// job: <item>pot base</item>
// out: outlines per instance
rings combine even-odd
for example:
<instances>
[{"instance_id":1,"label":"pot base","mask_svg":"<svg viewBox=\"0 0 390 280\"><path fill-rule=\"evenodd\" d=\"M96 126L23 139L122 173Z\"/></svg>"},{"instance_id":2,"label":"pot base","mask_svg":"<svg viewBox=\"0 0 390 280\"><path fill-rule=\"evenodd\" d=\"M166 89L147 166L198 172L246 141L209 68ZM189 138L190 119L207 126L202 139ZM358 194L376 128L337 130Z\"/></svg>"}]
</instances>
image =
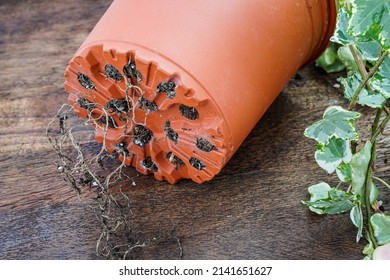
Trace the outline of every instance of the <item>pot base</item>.
<instances>
[{"instance_id":1,"label":"pot base","mask_svg":"<svg viewBox=\"0 0 390 280\"><path fill-rule=\"evenodd\" d=\"M226 123L219 109L206 91L192 76L170 60L156 53L139 47L135 50L127 45L119 50L103 44L95 44L79 50L76 56L70 62L65 74L66 79L65 88L69 95L68 102L74 106L75 114L88 119L89 123L95 127L95 136L97 141L103 144L109 153L118 152L120 160L143 174L153 174L156 179L174 183L183 178L189 178L198 183L210 180L219 172L231 156L233 147L229 146L230 136ZM142 59L147 56L149 60Z\"/></svg>"}]
</instances>

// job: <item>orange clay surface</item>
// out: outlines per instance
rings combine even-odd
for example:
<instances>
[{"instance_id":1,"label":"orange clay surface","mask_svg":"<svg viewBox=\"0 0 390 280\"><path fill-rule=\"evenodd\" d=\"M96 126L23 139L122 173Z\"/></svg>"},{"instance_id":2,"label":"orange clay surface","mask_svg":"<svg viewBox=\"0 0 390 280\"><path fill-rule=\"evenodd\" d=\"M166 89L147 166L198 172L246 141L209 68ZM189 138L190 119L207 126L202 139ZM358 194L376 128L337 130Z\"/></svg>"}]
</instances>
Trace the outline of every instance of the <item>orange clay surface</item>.
<instances>
[{"instance_id":1,"label":"orange clay surface","mask_svg":"<svg viewBox=\"0 0 390 280\"><path fill-rule=\"evenodd\" d=\"M232 156L291 77L300 67L312 61L324 50L333 31L335 20L334 1L295 0L283 1L139 1L115 0L71 60L65 74L65 88L69 95L69 103L73 105L79 117L95 119L96 140L104 144L109 153L120 151L120 158L143 174L153 173L156 179L174 183L183 178L189 178L198 183L212 179L223 167Z\"/></svg>"}]
</instances>

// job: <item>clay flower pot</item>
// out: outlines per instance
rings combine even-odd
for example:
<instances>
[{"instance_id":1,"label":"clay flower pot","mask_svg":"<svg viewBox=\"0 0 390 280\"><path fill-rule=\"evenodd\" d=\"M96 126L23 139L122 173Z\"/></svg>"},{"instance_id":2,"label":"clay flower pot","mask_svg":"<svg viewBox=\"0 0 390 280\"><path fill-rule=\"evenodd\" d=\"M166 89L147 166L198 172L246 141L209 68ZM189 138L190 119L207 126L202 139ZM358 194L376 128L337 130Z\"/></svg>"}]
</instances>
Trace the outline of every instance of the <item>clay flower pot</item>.
<instances>
[{"instance_id":1,"label":"clay flower pot","mask_svg":"<svg viewBox=\"0 0 390 280\"><path fill-rule=\"evenodd\" d=\"M334 28L336 13L333 0L237 1L179 1L175 0L155 1L115 0L71 60L65 74L65 88L69 95L69 101L81 117L94 117L96 129L96 140L104 143L108 152L122 151L121 156L125 155L126 164L131 165L144 174L153 173L156 179L173 183L185 177L199 183L212 179L229 160L295 72L304 65L313 61L326 47Z\"/></svg>"}]
</instances>

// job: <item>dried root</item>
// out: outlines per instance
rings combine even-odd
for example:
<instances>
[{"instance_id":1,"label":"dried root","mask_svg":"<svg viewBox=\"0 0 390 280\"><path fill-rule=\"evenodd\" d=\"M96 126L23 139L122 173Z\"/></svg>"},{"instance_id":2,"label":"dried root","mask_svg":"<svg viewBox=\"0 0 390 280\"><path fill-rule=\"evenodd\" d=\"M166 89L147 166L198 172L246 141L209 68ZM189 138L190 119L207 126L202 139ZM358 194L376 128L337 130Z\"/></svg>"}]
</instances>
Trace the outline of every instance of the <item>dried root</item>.
<instances>
[{"instance_id":1,"label":"dried root","mask_svg":"<svg viewBox=\"0 0 390 280\"><path fill-rule=\"evenodd\" d=\"M121 189L121 184L131 184L135 180L129 175L125 161L129 152L126 145L119 143L115 149L115 154L108 154L106 147L106 140L107 130L111 128L122 129L125 137L130 124L138 130L133 137L141 144L143 140L137 136L147 132L141 130L147 119L140 123L135 121L134 108L143 107L147 108L146 119L149 111L153 111L152 105L145 102L141 88L130 83L130 79L127 79L127 86L124 90L125 98L121 100L112 100L104 105L92 102L80 95L76 105L87 110L88 116L86 120L75 115L73 106L66 104L62 105L55 116L47 126L46 135L58 156L57 168L66 182L80 195L83 188L92 188L97 191L96 205L89 205L93 211L101 227L101 233L96 245L96 255L108 259L133 259L141 249L163 242L168 241L177 243L180 259L183 253L180 240L173 231L151 238L145 238L144 234L135 231L132 226L134 216L131 210L131 198ZM86 75L79 75L80 82L87 88L95 87ZM121 78L109 64L105 69L109 77L117 80ZM98 128L103 131L103 139L102 144L95 143L95 132ZM124 125L119 126L113 121L112 114L117 114ZM129 66L130 73L140 80L140 74ZM141 102L135 102L135 94ZM151 164L150 168L156 168Z\"/></svg>"}]
</instances>

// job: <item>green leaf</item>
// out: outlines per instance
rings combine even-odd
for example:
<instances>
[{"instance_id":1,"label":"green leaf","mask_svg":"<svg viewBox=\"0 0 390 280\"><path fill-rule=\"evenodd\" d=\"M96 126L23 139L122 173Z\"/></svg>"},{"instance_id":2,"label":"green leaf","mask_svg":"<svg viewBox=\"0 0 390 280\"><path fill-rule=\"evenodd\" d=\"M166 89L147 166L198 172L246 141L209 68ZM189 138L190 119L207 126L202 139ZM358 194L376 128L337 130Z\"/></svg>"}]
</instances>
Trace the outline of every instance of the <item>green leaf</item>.
<instances>
[{"instance_id":1,"label":"green leaf","mask_svg":"<svg viewBox=\"0 0 390 280\"><path fill-rule=\"evenodd\" d=\"M359 94L358 99L359 104L368 106L374 108L380 108L385 104L386 100L382 94L369 91L363 88ZM360 75L356 73L345 78L339 78L340 83L344 86L344 96L349 100L351 100L355 92L362 80Z\"/></svg>"},{"instance_id":2,"label":"green leaf","mask_svg":"<svg viewBox=\"0 0 390 280\"><path fill-rule=\"evenodd\" d=\"M353 200L354 200L353 196L345 192L338 189L332 188L328 193L329 196L328 199L324 199L316 201L311 205L312 207L323 210L325 214L338 214L350 211L354 204Z\"/></svg>"},{"instance_id":3,"label":"green leaf","mask_svg":"<svg viewBox=\"0 0 390 280\"><path fill-rule=\"evenodd\" d=\"M368 242L370 242L364 247L363 252L363 254L366 255L365 260L372 260L372 255L375 249L374 249L372 241L368 238Z\"/></svg>"},{"instance_id":4,"label":"green leaf","mask_svg":"<svg viewBox=\"0 0 390 280\"><path fill-rule=\"evenodd\" d=\"M302 203L308 206L310 210L318 214L337 214L346 212L352 209L355 203L355 199L352 195L345 192L336 188L330 188L328 184L323 182L316 185L309 187L309 192L311 196L310 201L305 201Z\"/></svg>"},{"instance_id":5,"label":"green leaf","mask_svg":"<svg viewBox=\"0 0 390 280\"><path fill-rule=\"evenodd\" d=\"M331 41L335 42L342 45L347 46L348 50L340 50L339 56L340 55L344 57L343 62L347 62L350 67L356 67L356 64L353 59L352 55L349 50L348 45L354 44L357 48L361 54L363 59L367 60L372 62L378 60L381 50L380 44L376 41L372 40L368 38L361 38L350 35L347 31L348 29L350 17L349 12L345 8L341 8L338 12L337 22L335 31Z\"/></svg>"},{"instance_id":6,"label":"green leaf","mask_svg":"<svg viewBox=\"0 0 390 280\"><path fill-rule=\"evenodd\" d=\"M342 163L337 167L336 172L336 173L341 181L344 182L350 182L351 180L351 168L350 163Z\"/></svg>"},{"instance_id":7,"label":"green leaf","mask_svg":"<svg viewBox=\"0 0 390 280\"><path fill-rule=\"evenodd\" d=\"M330 40L337 43L342 45L346 45L353 44L355 41L355 37L347 33L348 22L349 22L350 17L348 11L344 8L338 10L337 20L336 23L336 27L333 35Z\"/></svg>"},{"instance_id":8,"label":"green leaf","mask_svg":"<svg viewBox=\"0 0 390 280\"><path fill-rule=\"evenodd\" d=\"M370 221L374 231L374 234L376 238L378 245L383 245L390 242L390 216L385 214L374 213L376 214L372 215Z\"/></svg>"},{"instance_id":9,"label":"green leaf","mask_svg":"<svg viewBox=\"0 0 390 280\"><path fill-rule=\"evenodd\" d=\"M380 56L381 52L381 48L380 44L376 41L370 40L366 41L358 41L355 43L357 48L361 54L363 59L372 62L374 62L378 60Z\"/></svg>"},{"instance_id":10,"label":"green leaf","mask_svg":"<svg viewBox=\"0 0 390 280\"><path fill-rule=\"evenodd\" d=\"M306 128L304 133L306 137L314 139L318 142L323 145L327 144L332 136L345 140L358 140L358 135L356 129L354 125L354 120L360 117L359 113L346 110L339 106L333 106L327 108L324 113L323 119L316 122L310 126Z\"/></svg>"},{"instance_id":11,"label":"green leaf","mask_svg":"<svg viewBox=\"0 0 390 280\"><path fill-rule=\"evenodd\" d=\"M373 205L376 200L377 200L379 193L378 189L375 185L371 179L370 180L369 182L370 186L370 198L369 196L370 201L370 205Z\"/></svg>"},{"instance_id":12,"label":"green leaf","mask_svg":"<svg viewBox=\"0 0 390 280\"><path fill-rule=\"evenodd\" d=\"M350 21L349 30L352 34L357 36L370 38L377 41L381 44L384 49L389 49L390 45L390 0L351 0L350 2L352 6L352 15Z\"/></svg>"},{"instance_id":13,"label":"green leaf","mask_svg":"<svg viewBox=\"0 0 390 280\"><path fill-rule=\"evenodd\" d=\"M321 67L323 69L328 73L332 73L339 72L345 69L345 67L341 60L339 58L337 54L337 50L335 44L331 43L329 46L316 61L316 65L317 67Z\"/></svg>"},{"instance_id":14,"label":"green leaf","mask_svg":"<svg viewBox=\"0 0 390 280\"><path fill-rule=\"evenodd\" d=\"M350 147L350 142L337 138L333 136L326 145L318 145L317 149L315 153L315 159L319 166L329 173L333 173L339 165L343 162L347 163L351 161L352 153Z\"/></svg>"},{"instance_id":15,"label":"green leaf","mask_svg":"<svg viewBox=\"0 0 390 280\"><path fill-rule=\"evenodd\" d=\"M340 59L346 67L349 75L350 74L351 74L358 71L358 67L357 65L350 49L349 46L343 46L339 48L337 53Z\"/></svg>"},{"instance_id":16,"label":"green leaf","mask_svg":"<svg viewBox=\"0 0 390 280\"><path fill-rule=\"evenodd\" d=\"M331 189L331 188L327 183L323 182L320 183L315 185L310 186L308 189L308 191L310 195L310 202L315 202L315 201L328 198L328 193ZM322 210L309 206L309 209L314 212L318 214L324 214ZM306 203L304 202L303 202L304 204Z\"/></svg>"},{"instance_id":17,"label":"green leaf","mask_svg":"<svg viewBox=\"0 0 390 280\"><path fill-rule=\"evenodd\" d=\"M355 226L359 229L358 230L356 238L356 242L359 242L362 236L363 226L363 219L362 210L360 206L361 205L355 205L351 210L350 214L350 218Z\"/></svg>"},{"instance_id":18,"label":"green leaf","mask_svg":"<svg viewBox=\"0 0 390 280\"><path fill-rule=\"evenodd\" d=\"M337 9L342 8L340 7L345 7L346 5L345 1L346 2L350 0L336 0L335 3L336 1L336 5Z\"/></svg>"},{"instance_id":19,"label":"green leaf","mask_svg":"<svg viewBox=\"0 0 390 280\"><path fill-rule=\"evenodd\" d=\"M315 185L310 186L308 189L309 195L310 193L311 197L310 201L314 201L328 198L328 193L331 189L331 188L327 183L323 182L320 183Z\"/></svg>"},{"instance_id":20,"label":"green leaf","mask_svg":"<svg viewBox=\"0 0 390 280\"><path fill-rule=\"evenodd\" d=\"M370 239L369 242L366 246L365 246L363 250L363 254L368 255L372 254L374 252L374 248L372 243Z\"/></svg>"},{"instance_id":21,"label":"green leaf","mask_svg":"<svg viewBox=\"0 0 390 280\"><path fill-rule=\"evenodd\" d=\"M390 98L390 55L388 55L382 63L378 70L378 71L370 81L370 85L376 90L380 93L386 98Z\"/></svg>"},{"instance_id":22,"label":"green leaf","mask_svg":"<svg viewBox=\"0 0 390 280\"><path fill-rule=\"evenodd\" d=\"M359 197L358 198L362 205L365 205L364 201L365 189L364 187L368 168L371 157L371 151L372 143L369 141L367 141L364 147L358 152L352 156L351 166L352 182L352 192Z\"/></svg>"}]
</instances>

